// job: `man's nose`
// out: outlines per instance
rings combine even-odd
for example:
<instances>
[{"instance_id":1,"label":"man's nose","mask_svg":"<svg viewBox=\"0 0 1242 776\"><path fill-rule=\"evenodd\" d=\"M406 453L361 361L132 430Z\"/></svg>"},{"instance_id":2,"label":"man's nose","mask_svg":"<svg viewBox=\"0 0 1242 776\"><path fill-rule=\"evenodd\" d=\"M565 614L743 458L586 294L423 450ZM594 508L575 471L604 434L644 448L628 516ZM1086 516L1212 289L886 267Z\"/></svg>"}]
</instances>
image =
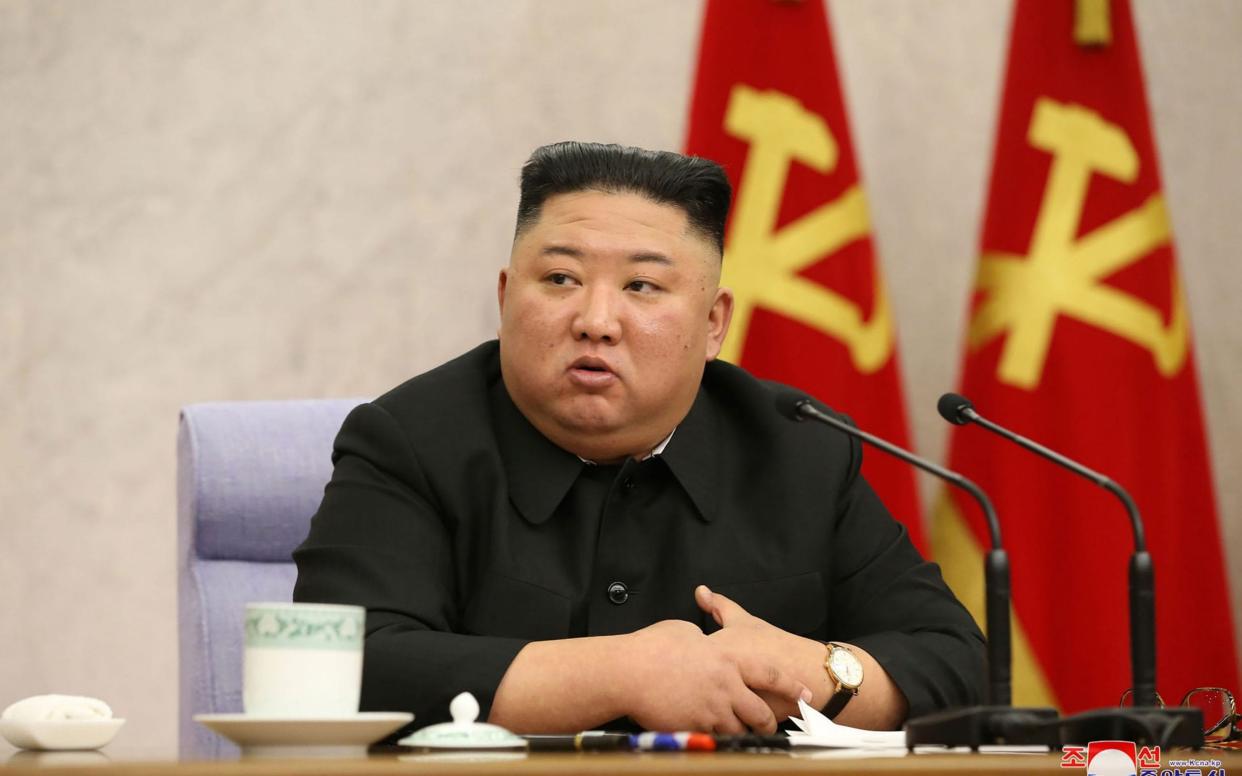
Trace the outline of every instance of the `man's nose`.
<instances>
[{"instance_id":1,"label":"man's nose","mask_svg":"<svg viewBox=\"0 0 1242 776\"><path fill-rule=\"evenodd\" d=\"M621 330L619 315L619 300L611 289L598 287L589 289L582 296L582 304L573 323L573 332L576 339L607 342L614 344L620 340Z\"/></svg>"}]
</instances>

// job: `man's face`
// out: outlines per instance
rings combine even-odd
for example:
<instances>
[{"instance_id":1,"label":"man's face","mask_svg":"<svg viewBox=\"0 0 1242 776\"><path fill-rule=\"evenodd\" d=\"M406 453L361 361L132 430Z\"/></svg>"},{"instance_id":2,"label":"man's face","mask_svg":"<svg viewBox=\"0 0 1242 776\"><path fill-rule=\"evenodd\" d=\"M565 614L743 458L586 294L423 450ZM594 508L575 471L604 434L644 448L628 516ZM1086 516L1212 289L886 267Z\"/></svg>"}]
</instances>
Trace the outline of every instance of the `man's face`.
<instances>
[{"instance_id":1,"label":"man's face","mask_svg":"<svg viewBox=\"0 0 1242 776\"><path fill-rule=\"evenodd\" d=\"M680 207L656 203L638 194L584 191L553 196L544 202L539 219L515 240L509 266L501 271L499 281L501 367L505 384L514 402L535 427L561 447L591 460L609 461L648 453L684 418L695 398L705 363L718 355L732 312L732 295L719 287L720 257L712 241L688 228L688 218Z\"/></svg>"}]
</instances>

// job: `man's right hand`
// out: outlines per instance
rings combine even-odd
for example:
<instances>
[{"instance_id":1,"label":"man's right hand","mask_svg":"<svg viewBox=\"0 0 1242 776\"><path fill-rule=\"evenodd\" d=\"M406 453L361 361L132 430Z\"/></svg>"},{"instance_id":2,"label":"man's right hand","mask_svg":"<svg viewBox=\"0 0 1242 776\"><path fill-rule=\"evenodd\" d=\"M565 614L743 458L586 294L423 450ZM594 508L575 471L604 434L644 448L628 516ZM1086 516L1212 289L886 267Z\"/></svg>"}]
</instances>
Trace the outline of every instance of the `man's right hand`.
<instances>
[{"instance_id":1,"label":"man's right hand","mask_svg":"<svg viewBox=\"0 0 1242 776\"><path fill-rule=\"evenodd\" d=\"M623 668L618 679L621 683L628 715L645 729L671 731L688 730L727 734L742 734L749 730L769 734L775 731L778 721L760 694L778 697L796 706L799 698L810 699L811 691L770 662L758 657L732 656L691 622L666 619L625 636Z\"/></svg>"}]
</instances>

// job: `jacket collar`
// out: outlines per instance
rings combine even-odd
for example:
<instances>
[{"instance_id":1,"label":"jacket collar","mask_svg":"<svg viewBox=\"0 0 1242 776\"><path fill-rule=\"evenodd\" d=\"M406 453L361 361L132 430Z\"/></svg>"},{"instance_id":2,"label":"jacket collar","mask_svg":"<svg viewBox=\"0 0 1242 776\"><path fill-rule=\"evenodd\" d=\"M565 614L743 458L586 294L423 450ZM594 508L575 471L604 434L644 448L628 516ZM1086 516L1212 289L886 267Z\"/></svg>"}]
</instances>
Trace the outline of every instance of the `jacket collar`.
<instances>
[{"instance_id":1,"label":"jacket collar","mask_svg":"<svg viewBox=\"0 0 1242 776\"><path fill-rule=\"evenodd\" d=\"M507 475L510 500L527 521L540 525L549 518L573 485L586 463L573 454L558 447L540 433L518 409L511 399L503 382L498 376L492 387L492 405L495 431L500 452Z\"/></svg>"},{"instance_id":2,"label":"jacket collar","mask_svg":"<svg viewBox=\"0 0 1242 776\"><path fill-rule=\"evenodd\" d=\"M720 470L721 454L716 426L717 420L705 389L701 386L689 413L677 427L676 432L659 458L663 460L695 505L700 517L706 522L712 522L718 514L720 486Z\"/></svg>"}]
</instances>

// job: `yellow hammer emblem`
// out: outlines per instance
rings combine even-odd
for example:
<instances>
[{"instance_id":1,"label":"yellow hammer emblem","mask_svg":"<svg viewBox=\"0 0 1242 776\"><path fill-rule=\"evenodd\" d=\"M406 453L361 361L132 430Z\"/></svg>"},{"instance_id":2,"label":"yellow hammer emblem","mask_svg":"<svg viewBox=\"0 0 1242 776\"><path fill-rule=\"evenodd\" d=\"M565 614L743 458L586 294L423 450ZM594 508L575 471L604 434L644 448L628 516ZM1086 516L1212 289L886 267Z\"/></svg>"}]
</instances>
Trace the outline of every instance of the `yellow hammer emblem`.
<instances>
[{"instance_id":1,"label":"yellow hammer emblem","mask_svg":"<svg viewBox=\"0 0 1242 776\"><path fill-rule=\"evenodd\" d=\"M1030 146L1049 152L1053 159L1027 257L990 251L982 256L976 287L985 294L970 323L969 342L974 350L1007 333L998 368L1000 381L1031 390L1041 381L1057 316L1068 316L1124 338L1151 352L1158 372L1167 377L1177 373L1185 363L1189 338L1186 302L1175 267L1171 273L1172 316L1167 327L1158 308L1101 282L1104 278L1141 259L1170 240L1170 225L1163 197L1157 193L1148 198L1144 204L1078 238L1077 234L1091 176L1098 173L1123 182L1134 182L1139 170L1139 158L1125 131L1086 108L1042 98L1036 102L1027 136Z\"/></svg>"},{"instance_id":2,"label":"yellow hammer emblem","mask_svg":"<svg viewBox=\"0 0 1242 776\"><path fill-rule=\"evenodd\" d=\"M871 317L865 321L859 305L819 284L799 276L798 272L869 233L869 219L863 191L855 184L837 198L777 230L776 223L791 163L797 161L828 175L837 165L839 151L835 140L822 117L804 108L795 98L777 91L761 91L739 84L731 92L725 119L726 132L749 143L749 152L739 185L733 220L725 250L723 283L734 290L735 304L732 330L722 349L721 358L738 363L754 308L762 306L839 339L846 345L856 368L862 373L873 373L887 362L893 348L893 328L887 291L877 271Z\"/></svg>"}]
</instances>

